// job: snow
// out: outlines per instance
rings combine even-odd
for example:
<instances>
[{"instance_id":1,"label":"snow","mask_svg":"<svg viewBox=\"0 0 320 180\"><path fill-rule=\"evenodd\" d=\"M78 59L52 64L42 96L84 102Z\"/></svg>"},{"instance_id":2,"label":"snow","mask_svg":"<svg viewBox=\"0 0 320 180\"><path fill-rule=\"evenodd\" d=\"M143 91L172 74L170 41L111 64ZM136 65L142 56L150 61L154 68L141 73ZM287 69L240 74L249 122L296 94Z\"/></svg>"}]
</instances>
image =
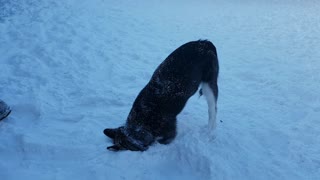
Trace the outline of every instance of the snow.
<instances>
[{"instance_id":1,"label":"snow","mask_svg":"<svg viewBox=\"0 0 320 180\"><path fill-rule=\"evenodd\" d=\"M318 179L320 175L320 79L320 30L319 2L311 0L257 1L187 0L165 1L147 0L85 0L81 1L71 0L60 1L46 0L0 0L0 98L12 106L12 114L0 123L0 180L31 179L133 179L149 180L174 179L196 180L203 179ZM118 127L124 123L135 97L148 81L156 67L176 48L184 43L199 39L209 39L217 46L220 63L218 114L218 122L215 139L210 138L207 126L207 106L204 98L192 97L183 111L178 117L178 135L170 145L153 144L146 152L112 152L105 149L113 143L102 132L104 128Z\"/></svg>"}]
</instances>

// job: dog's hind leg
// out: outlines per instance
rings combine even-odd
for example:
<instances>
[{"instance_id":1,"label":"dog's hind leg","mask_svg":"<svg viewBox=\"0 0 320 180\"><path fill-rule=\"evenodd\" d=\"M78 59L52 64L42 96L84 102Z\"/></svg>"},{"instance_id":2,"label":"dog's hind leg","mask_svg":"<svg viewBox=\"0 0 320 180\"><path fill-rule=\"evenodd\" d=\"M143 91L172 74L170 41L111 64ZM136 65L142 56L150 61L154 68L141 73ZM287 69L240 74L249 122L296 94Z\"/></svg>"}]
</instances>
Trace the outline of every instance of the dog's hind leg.
<instances>
[{"instance_id":1,"label":"dog's hind leg","mask_svg":"<svg viewBox=\"0 0 320 180\"><path fill-rule=\"evenodd\" d=\"M208 125L211 130L213 130L216 128L217 124L216 120L217 108L217 107L218 87L216 83L209 82L206 82L202 83L202 92L206 98L208 106L208 117L209 115Z\"/></svg>"},{"instance_id":2,"label":"dog's hind leg","mask_svg":"<svg viewBox=\"0 0 320 180\"><path fill-rule=\"evenodd\" d=\"M205 68L203 72L202 83L202 88L199 93L200 93L200 95L204 94L206 98L208 106L209 119L208 124L210 129L212 130L216 128L217 124L216 120L217 110L218 90L218 86L217 81L218 83L219 66L217 54L216 49L212 43L210 44L209 45L211 50L208 51L206 55L207 62Z\"/></svg>"}]
</instances>

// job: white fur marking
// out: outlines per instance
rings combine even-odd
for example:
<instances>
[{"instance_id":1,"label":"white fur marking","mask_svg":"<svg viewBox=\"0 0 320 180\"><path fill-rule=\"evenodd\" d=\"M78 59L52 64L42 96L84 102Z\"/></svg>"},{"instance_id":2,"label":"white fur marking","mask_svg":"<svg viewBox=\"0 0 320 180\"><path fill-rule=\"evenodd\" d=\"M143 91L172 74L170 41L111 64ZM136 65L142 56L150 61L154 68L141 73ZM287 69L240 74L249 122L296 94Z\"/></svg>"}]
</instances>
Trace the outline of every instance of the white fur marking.
<instances>
[{"instance_id":1,"label":"white fur marking","mask_svg":"<svg viewBox=\"0 0 320 180\"><path fill-rule=\"evenodd\" d=\"M202 83L202 90L203 94L206 98L208 106L208 112L209 116L208 125L211 130L213 130L215 129L217 125L216 120L216 100L214 96L213 92L210 87L208 83Z\"/></svg>"}]
</instances>

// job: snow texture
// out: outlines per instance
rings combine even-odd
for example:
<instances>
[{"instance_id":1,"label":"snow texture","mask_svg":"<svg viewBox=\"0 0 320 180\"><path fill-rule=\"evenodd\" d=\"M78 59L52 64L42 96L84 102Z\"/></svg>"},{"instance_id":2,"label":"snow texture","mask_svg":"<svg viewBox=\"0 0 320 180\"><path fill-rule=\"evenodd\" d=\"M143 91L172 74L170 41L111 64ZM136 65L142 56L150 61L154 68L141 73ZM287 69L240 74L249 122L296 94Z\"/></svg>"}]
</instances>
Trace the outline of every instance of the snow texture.
<instances>
[{"instance_id":1,"label":"snow texture","mask_svg":"<svg viewBox=\"0 0 320 180\"><path fill-rule=\"evenodd\" d=\"M211 179L267 179L280 180L320 179L320 74L320 3L315 0L247 0L243 1L229 0L165 0L160 2L155 0L66 0L62 1L46 0L0 0L0 98L11 106L12 114L0 122L0 180L38 179L98 179L126 180L137 179L144 180L181 179L188 180ZM113 142L102 134L104 128L116 128L124 123L136 96L149 80L154 70L174 49L187 42L198 39L209 39L216 45L220 62L219 91L216 138L211 140L207 128L207 106L204 98L192 97L183 111L178 117L178 135L170 145L153 144L146 152L112 152L105 149Z\"/></svg>"}]
</instances>

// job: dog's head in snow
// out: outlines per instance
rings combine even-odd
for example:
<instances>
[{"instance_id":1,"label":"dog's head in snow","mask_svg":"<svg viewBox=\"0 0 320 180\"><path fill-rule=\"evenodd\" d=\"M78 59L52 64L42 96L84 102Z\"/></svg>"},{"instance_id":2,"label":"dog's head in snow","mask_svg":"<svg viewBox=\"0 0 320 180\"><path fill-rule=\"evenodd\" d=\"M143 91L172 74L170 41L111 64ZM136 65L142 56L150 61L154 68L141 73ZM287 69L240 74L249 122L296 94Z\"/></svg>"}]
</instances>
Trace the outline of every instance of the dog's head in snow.
<instances>
[{"instance_id":1,"label":"dog's head in snow","mask_svg":"<svg viewBox=\"0 0 320 180\"><path fill-rule=\"evenodd\" d=\"M107 147L108 150L117 151L123 150L140 151L144 151L148 149L148 146L154 142L154 138L151 133L141 128L135 128L135 129L122 126L121 127L113 129L108 128L104 130L104 134L110 138L113 139L113 143L114 145Z\"/></svg>"}]
</instances>

